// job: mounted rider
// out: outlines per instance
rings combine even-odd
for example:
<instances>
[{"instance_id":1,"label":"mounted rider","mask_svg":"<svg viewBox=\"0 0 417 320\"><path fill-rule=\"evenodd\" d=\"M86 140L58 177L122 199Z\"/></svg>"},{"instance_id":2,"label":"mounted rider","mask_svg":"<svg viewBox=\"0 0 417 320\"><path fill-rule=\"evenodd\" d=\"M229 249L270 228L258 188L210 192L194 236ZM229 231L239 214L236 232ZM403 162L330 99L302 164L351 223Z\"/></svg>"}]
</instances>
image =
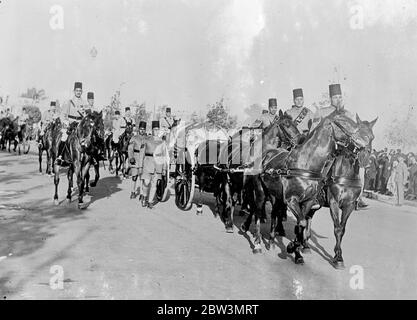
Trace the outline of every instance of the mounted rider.
<instances>
[{"instance_id":1,"label":"mounted rider","mask_svg":"<svg viewBox=\"0 0 417 320\"><path fill-rule=\"evenodd\" d=\"M356 120L352 113L349 112L344 106L342 93L340 84L330 84L329 87L329 93L331 105L330 106L319 109L314 116L313 125L318 123L322 118L326 117L332 113L337 110L339 112L345 114L349 118L356 122ZM360 197L359 196L357 207L362 208L369 206L363 201L362 196L365 177L365 169L366 163L360 161L359 175L362 181L362 189Z\"/></svg>"},{"instance_id":2,"label":"mounted rider","mask_svg":"<svg viewBox=\"0 0 417 320\"><path fill-rule=\"evenodd\" d=\"M132 115L131 113L131 109L130 107L126 107L125 110L125 114L123 118L125 122L125 123L124 127L121 128L125 128L129 126L135 127L136 125L135 119Z\"/></svg>"},{"instance_id":3,"label":"mounted rider","mask_svg":"<svg viewBox=\"0 0 417 320\"><path fill-rule=\"evenodd\" d=\"M138 174L141 175L143 187L143 193L142 206L152 209L157 202L155 198L158 180L159 180L167 169L164 164L164 162L160 160L166 156L164 146L165 142L160 136L160 126L159 121L152 121L152 136L148 136L145 140L139 156L138 169Z\"/></svg>"},{"instance_id":4,"label":"mounted rider","mask_svg":"<svg viewBox=\"0 0 417 320\"><path fill-rule=\"evenodd\" d=\"M291 116L293 120L296 124L299 131L303 134L308 134L309 130L308 124L310 119L313 120L313 112L308 108L304 106L304 99L303 92L302 88L298 88L293 90L293 97L294 105L290 109L286 110L286 113Z\"/></svg>"},{"instance_id":5,"label":"mounted rider","mask_svg":"<svg viewBox=\"0 0 417 320\"><path fill-rule=\"evenodd\" d=\"M51 101L48 110L44 111L41 118L40 129L38 137L38 143L41 144L42 138L44 136L46 128L50 123L55 121L59 116L59 115L56 108L56 103L55 101Z\"/></svg>"},{"instance_id":6,"label":"mounted rider","mask_svg":"<svg viewBox=\"0 0 417 320\"><path fill-rule=\"evenodd\" d=\"M106 153L105 148L105 142L104 131L102 136L100 132L99 134L97 142L99 146L99 151L97 155L97 161L105 161L107 160L105 156ZM88 105L84 108L85 113L87 114L91 113L95 111L100 112L94 105L94 92L88 92L87 95L87 101Z\"/></svg>"},{"instance_id":7,"label":"mounted rider","mask_svg":"<svg viewBox=\"0 0 417 320\"><path fill-rule=\"evenodd\" d=\"M165 116L160 118L159 123L160 121L161 135L167 137L165 136L169 135L171 130L174 125L175 121L174 118L171 113L171 107L167 107L165 111Z\"/></svg>"},{"instance_id":8,"label":"mounted rider","mask_svg":"<svg viewBox=\"0 0 417 320\"><path fill-rule=\"evenodd\" d=\"M140 192L139 201L141 201L143 197L142 182L142 178L139 174L139 164L140 152L147 138L146 129L147 123L144 121L140 121L138 130L139 130L138 134L132 137L129 143L128 152L129 162L131 166L132 182L132 188L131 192L130 199L136 198L137 182L139 175L139 184L140 184L139 188Z\"/></svg>"},{"instance_id":9,"label":"mounted rider","mask_svg":"<svg viewBox=\"0 0 417 320\"><path fill-rule=\"evenodd\" d=\"M75 82L74 87L74 96L64 104L62 109L61 118L63 124L61 140L58 147L58 156L56 160L57 164L60 165L65 164L62 158L63 153L65 148L68 136L75 130L78 124L82 119L87 103L82 99L82 95L83 91L81 82Z\"/></svg>"},{"instance_id":10,"label":"mounted rider","mask_svg":"<svg viewBox=\"0 0 417 320\"><path fill-rule=\"evenodd\" d=\"M277 99L275 98L270 98L268 102L268 113L263 113L261 119L262 125L261 123L261 128L264 129L268 127L274 121L277 116Z\"/></svg>"},{"instance_id":11,"label":"mounted rider","mask_svg":"<svg viewBox=\"0 0 417 320\"><path fill-rule=\"evenodd\" d=\"M116 110L115 113L114 117L112 121L113 134L112 139L112 143L115 144L119 143L119 139L122 134L124 129L122 127L126 128L125 127L125 122L121 116L119 110Z\"/></svg>"}]
</instances>

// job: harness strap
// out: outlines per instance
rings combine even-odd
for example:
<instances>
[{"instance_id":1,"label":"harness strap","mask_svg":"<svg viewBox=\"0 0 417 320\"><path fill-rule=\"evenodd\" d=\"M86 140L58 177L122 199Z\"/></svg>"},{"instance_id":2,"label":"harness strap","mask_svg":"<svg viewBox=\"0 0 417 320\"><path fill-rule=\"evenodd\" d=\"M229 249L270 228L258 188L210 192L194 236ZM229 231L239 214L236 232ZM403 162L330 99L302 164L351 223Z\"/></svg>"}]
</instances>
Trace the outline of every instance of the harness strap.
<instances>
[{"instance_id":1,"label":"harness strap","mask_svg":"<svg viewBox=\"0 0 417 320\"><path fill-rule=\"evenodd\" d=\"M362 182L360 178L356 178L354 179L345 177L341 177L337 176L335 177L331 177L331 182L336 183L334 184L344 185L352 187L355 187L362 188Z\"/></svg>"}]
</instances>

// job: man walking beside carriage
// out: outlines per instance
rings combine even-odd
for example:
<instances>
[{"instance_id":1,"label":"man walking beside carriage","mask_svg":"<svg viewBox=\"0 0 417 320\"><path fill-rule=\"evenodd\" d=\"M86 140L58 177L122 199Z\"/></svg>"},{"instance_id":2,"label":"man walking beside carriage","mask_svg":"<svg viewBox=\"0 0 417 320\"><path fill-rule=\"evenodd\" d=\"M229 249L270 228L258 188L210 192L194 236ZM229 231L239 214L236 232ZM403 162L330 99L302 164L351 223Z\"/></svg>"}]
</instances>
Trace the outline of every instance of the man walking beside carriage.
<instances>
[{"instance_id":1,"label":"man walking beside carriage","mask_svg":"<svg viewBox=\"0 0 417 320\"><path fill-rule=\"evenodd\" d=\"M170 134L170 132L173 126L175 121L174 118L171 113L171 107L167 107L165 111L166 112L165 116L160 118L159 123L160 121L160 127L162 136L166 136L165 137Z\"/></svg>"},{"instance_id":2,"label":"man walking beside carriage","mask_svg":"<svg viewBox=\"0 0 417 320\"><path fill-rule=\"evenodd\" d=\"M164 147L165 141L159 136L160 132L160 126L159 121L152 121L152 136L145 138L138 160L138 175L141 176L143 191L142 206L152 209L157 202L156 197L157 185L162 176L167 169L165 166L164 161L160 161L166 156Z\"/></svg>"},{"instance_id":3,"label":"man walking beside carriage","mask_svg":"<svg viewBox=\"0 0 417 320\"><path fill-rule=\"evenodd\" d=\"M129 162L131 167L132 183L132 188L131 192L130 199L134 199L137 195L136 190L137 192L137 182L139 178L139 201L142 201L143 197L142 179L142 175L139 175L140 152L143 147L146 140L147 139L146 130L147 123L144 121L139 122L138 134L132 137L129 144L128 151Z\"/></svg>"}]
</instances>

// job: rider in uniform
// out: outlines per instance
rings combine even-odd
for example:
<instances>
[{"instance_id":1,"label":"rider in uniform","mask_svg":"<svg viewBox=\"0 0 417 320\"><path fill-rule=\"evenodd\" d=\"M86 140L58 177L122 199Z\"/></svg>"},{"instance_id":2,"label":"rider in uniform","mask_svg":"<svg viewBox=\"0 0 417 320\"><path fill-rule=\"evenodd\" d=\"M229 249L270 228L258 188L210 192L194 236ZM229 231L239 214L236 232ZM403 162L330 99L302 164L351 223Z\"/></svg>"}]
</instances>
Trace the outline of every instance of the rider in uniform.
<instances>
[{"instance_id":1,"label":"rider in uniform","mask_svg":"<svg viewBox=\"0 0 417 320\"><path fill-rule=\"evenodd\" d=\"M264 114L263 112L261 119L262 123L262 129L264 129L268 127L275 119L277 115L277 99L275 98L270 98L268 104L268 113Z\"/></svg>"},{"instance_id":2,"label":"rider in uniform","mask_svg":"<svg viewBox=\"0 0 417 320\"><path fill-rule=\"evenodd\" d=\"M121 111L117 110L115 112L114 118L112 121L113 134L112 139L113 144L117 144L119 141L120 136L122 135L123 131L122 127L124 126L124 122L123 118L121 118L120 112Z\"/></svg>"},{"instance_id":3,"label":"rider in uniform","mask_svg":"<svg viewBox=\"0 0 417 320\"><path fill-rule=\"evenodd\" d=\"M161 157L164 157L164 150L163 146L164 142L159 136L160 126L159 121L152 121L152 136L147 137L145 140L139 156L139 162L138 166L139 170L138 174L141 175L142 180L143 192L142 206L152 209L157 202L155 198L156 193L157 183L161 176L167 169L164 164L160 161Z\"/></svg>"},{"instance_id":4,"label":"rider in uniform","mask_svg":"<svg viewBox=\"0 0 417 320\"><path fill-rule=\"evenodd\" d=\"M340 84L331 84L329 86L330 106L318 109L314 116L313 120L313 124L317 125L322 118L326 117L336 110L343 112L346 116L350 118L356 122L355 117L349 111L344 108L342 93Z\"/></svg>"},{"instance_id":5,"label":"rider in uniform","mask_svg":"<svg viewBox=\"0 0 417 320\"><path fill-rule=\"evenodd\" d=\"M69 134L75 129L80 120L81 122L84 111L84 109L87 104L82 98L82 82L75 82L74 87L74 96L64 104L62 110L61 119L64 125L62 131L61 140L58 147L58 157L56 160L58 165L66 164L65 163L62 158L62 157Z\"/></svg>"},{"instance_id":6,"label":"rider in uniform","mask_svg":"<svg viewBox=\"0 0 417 320\"><path fill-rule=\"evenodd\" d=\"M138 134L132 137L129 143L128 151L129 161L131 166L132 172L131 170L132 178L132 189L130 199L136 198L137 183L139 172L139 160L140 152L142 148L147 137L146 132L146 122L140 121L138 130L139 130ZM139 201L141 201L143 197L142 186L142 177L139 177L139 188L140 192Z\"/></svg>"},{"instance_id":7,"label":"rider in uniform","mask_svg":"<svg viewBox=\"0 0 417 320\"><path fill-rule=\"evenodd\" d=\"M38 143L41 144L41 142L42 138L45 133L46 127L47 127L49 123L53 122L57 118L59 117L56 110L56 103L55 101L51 101L48 110L44 111L41 118L41 122L39 134L38 139Z\"/></svg>"},{"instance_id":8,"label":"rider in uniform","mask_svg":"<svg viewBox=\"0 0 417 320\"><path fill-rule=\"evenodd\" d=\"M123 118L125 122L125 125L121 127L124 128L128 127L126 126L131 126L135 127L136 125L134 117L131 115L131 111L130 107L126 107L125 110L125 114Z\"/></svg>"},{"instance_id":9,"label":"rider in uniform","mask_svg":"<svg viewBox=\"0 0 417 320\"><path fill-rule=\"evenodd\" d=\"M171 113L171 109L172 108L168 107L166 109L166 114L165 116L160 118L160 122L161 132L163 136L167 136L170 132L175 122L173 117Z\"/></svg>"},{"instance_id":10,"label":"rider in uniform","mask_svg":"<svg viewBox=\"0 0 417 320\"><path fill-rule=\"evenodd\" d=\"M307 134L309 132L308 121L313 119L313 113L311 110L304 106L304 101L303 90L300 88L293 90L293 98L294 104L291 108L286 111L287 114L291 116L293 120L296 124L299 131L303 134Z\"/></svg>"}]
</instances>

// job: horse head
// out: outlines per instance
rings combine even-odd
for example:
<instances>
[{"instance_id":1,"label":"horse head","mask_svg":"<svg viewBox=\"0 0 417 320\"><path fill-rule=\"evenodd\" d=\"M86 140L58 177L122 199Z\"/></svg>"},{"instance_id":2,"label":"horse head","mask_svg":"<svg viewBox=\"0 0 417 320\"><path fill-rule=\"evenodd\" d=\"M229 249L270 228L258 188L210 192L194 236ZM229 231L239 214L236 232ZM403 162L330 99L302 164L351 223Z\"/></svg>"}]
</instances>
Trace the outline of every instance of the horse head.
<instances>
[{"instance_id":1,"label":"horse head","mask_svg":"<svg viewBox=\"0 0 417 320\"><path fill-rule=\"evenodd\" d=\"M91 114L87 114L87 115L83 117L77 128L77 132L76 133L83 152L87 150L92 146L93 134L95 127L95 120L93 115Z\"/></svg>"},{"instance_id":2,"label":"horse head","mask_svg":"<svg viewBox=\"0 0 417 320\"><path fill-rule=\"evenodd\" d=\"M293 120L291 116L286 113L287 112L283 113L280 109L279 116L275 118L275 119L268 128L265 129L263 136L264 141L270 143L270 139L271 140L278 138L281 144L288 145L291 147L295 147L296 145L300 143L302 136L298 129L296 124Z\"/></svg>"},{"instance_id":3,"label":"horse head","mask_svg":"<svg viewBox=\"0 0 417 320\"><path fill-rule=\"evenodd\" d=\"M372 149L371 145L374 138L374 133L373 135L372 129L378 119L376 119L370 122L366 121L361 121L358 115L356 122L348 117L345 113L335 112L328 117L333 125L334 137L337 143L347 148L351 148L353 152L358 151L365 149Z\"/></svg>"}]
</instances>

